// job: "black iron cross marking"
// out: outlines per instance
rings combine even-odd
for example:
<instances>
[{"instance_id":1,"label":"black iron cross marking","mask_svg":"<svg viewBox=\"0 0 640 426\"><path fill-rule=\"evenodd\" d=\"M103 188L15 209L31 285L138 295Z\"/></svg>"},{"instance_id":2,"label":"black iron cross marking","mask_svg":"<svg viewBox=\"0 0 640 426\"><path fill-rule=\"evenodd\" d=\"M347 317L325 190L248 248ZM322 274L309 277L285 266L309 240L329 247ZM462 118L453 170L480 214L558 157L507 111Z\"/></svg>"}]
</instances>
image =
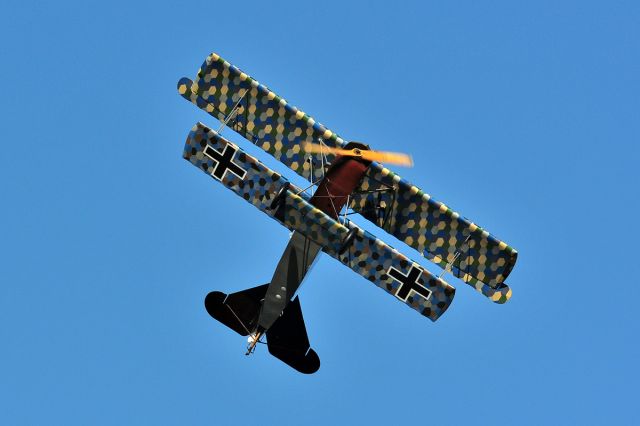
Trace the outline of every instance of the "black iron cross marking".
<instances>
[{"instance_id":1,"label":"black iron cross marking","mask_svg":"<svg viewBox=\"0 0 640 426\"><path fill-rule=\"evenodd\" d=\"M208 145L204 148L204 154L215 162L211 175L216 179L220 181L224 178L225 174L229 171L241 179L245 179L246 171L232 161L238 149L230 144L227 144L224 148L222 154Z\"/></svg>"},{"instance_id":2,"label":"black iron cross marking","mask_svg":"<svg viewBox=\"0 0 640 426\"><path fill-rule=\"evenodd\" d=\"M406 302L410 292L412 290L419 294L423 297L428 300L432 293L431 291L418 282L418 280L423 271L421 268L412 265L408 275L404 275L400 270L390 267L387 274L395 280L401 283L399 288L395 295L400 299Z\"/></svg>"}]
</instances>

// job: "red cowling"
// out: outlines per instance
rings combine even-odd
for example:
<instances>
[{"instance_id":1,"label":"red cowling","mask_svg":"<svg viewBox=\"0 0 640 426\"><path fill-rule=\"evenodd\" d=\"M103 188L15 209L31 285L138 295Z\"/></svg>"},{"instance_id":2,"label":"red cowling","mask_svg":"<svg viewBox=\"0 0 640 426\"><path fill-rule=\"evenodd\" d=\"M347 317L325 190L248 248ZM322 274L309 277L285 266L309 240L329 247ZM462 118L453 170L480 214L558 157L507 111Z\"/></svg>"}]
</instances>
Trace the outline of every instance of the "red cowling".
<instances>
[{"instance_id":1,"label":"red cowling","mask_svg":"<svg viewBox=\"0 0 640 426\"><path fill-rule=\"evenodd\" d=\"M328 169L323 179L320 183L310 202L315 206L336 220L340 211L347 201L348 197L356 188L371 162L356 157L338 156Z\"/></svg>"}]
</instances>

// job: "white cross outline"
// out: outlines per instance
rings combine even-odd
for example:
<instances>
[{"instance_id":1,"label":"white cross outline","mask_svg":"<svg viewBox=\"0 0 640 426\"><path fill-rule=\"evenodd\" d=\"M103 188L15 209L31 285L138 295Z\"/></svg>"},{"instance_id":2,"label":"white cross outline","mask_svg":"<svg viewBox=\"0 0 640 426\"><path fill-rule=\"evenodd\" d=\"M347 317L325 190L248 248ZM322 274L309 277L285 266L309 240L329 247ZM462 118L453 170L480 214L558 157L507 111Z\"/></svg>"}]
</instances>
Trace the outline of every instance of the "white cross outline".
<instances>
[{"instance_id":1,"label":"white cross outline","mask_svg":"<svg viewBox=\"0 0 640 426\"><path fill-rule=\"evenodd\" d=\"M433 291L429 289L424 285L420 284L418 280L425 270L422 268L412 263L411 267L406 275L400 270L392 266L390 266L387 272L387 276L388 276L401 284L394 296L400 300L406 303L408 299L412 294L416 294L425 300L430 300L433 293ZM391 275L391 271L393 270L403 277L408 278L411 274L414 269L418 270L420 273L415 280L413 284L417 285L425 289L429 293L426 297L413 289L413 285L409 290L405 298L401 298L398 294L406 284Z\"/></svg>"},{"instance_id":2,"label":"white cross outline","mask_svg":"<svg viewBox=\"0 0 640 426\"><path fill-rule=\"evenodd\" d=\"M247 171L240 166L234 162L234 158L237 153L240 149L236 146L228 142L224 147L222 152L218 151L209 144L207 144L203 150L203 154L208 158L212 160L215 164L210 174L213 178L219 181L222 181L226 175L226 173L230 171L232 173L240 179L243 180L246 175ZM231 149L233 152L230 157L230 163L243 171L242 175L237 174L233 169L227 166L221 178L218 178L215 174L217 169L220 164L220 160L213 157L206 153L207 147L215 152L222 157L224 157L227 151L227 149Z\"/></svg>"}]
</instances>

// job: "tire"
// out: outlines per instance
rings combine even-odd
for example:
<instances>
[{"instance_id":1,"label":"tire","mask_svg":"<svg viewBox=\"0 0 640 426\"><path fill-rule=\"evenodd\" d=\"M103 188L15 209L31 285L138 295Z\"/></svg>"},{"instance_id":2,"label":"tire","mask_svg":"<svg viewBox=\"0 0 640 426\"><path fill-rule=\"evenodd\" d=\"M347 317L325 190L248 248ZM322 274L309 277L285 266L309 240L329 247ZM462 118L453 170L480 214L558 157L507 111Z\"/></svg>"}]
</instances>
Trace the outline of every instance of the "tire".
<instances>
[{"instance_id":1,"label":"tire","mask_svg":"<svg viewBox=\"0 0 640 426\"><path fill-rule=\"evenodd\" d=\"M286 196L286 194L290 186L290 182L286 182L280 189L275 196L272 201L269 207L270 210L274 210L278 208L284 200Z\"/></svg>"},{"instance_id":2,"label":"tire","mask_svg":"<svg viewBox=\"0 0 640 426\"><path fill-rule=\"evenodd\" d=\"M341 245L338 251L338 254L341 255L351 246L355 238L357 230L356 228L352 228L348 233Z\"/></svg>"}]
</instances>

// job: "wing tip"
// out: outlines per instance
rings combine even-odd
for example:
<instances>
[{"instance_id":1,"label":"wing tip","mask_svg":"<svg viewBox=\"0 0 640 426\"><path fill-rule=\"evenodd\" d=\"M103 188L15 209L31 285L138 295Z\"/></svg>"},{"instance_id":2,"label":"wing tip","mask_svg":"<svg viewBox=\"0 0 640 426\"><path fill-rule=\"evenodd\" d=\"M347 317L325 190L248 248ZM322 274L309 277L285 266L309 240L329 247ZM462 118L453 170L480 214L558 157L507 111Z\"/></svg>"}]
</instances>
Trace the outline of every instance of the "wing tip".
<instances>
[{"instance_id":1,"label":"wing tip","mask_svg":"<svg viewBox=\"0 0 640 426\"><path fill-rule=\"evenodd\" d=\"M178 81L177 86L177 90L180 95L184 97L189 97L189 96L193 82L192 80L186 77L183 77Z\"/></svg>"}]
</instances>

